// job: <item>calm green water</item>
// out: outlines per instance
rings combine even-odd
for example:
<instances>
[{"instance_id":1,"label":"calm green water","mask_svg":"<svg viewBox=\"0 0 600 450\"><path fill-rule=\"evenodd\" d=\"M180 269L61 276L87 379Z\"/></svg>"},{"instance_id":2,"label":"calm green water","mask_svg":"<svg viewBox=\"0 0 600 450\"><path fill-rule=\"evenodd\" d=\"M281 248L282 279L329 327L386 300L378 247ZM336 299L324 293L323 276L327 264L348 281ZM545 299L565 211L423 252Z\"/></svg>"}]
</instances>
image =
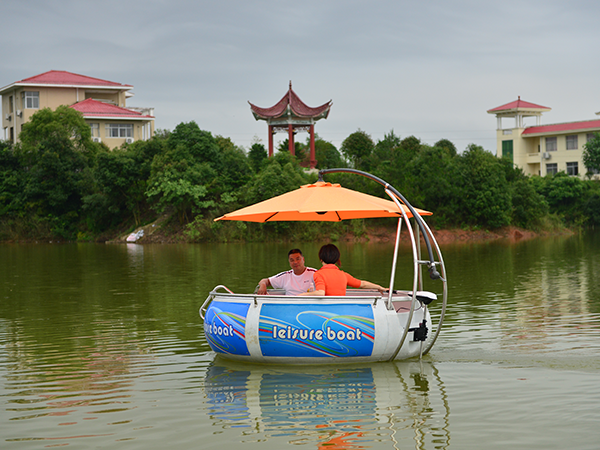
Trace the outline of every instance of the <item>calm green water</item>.
<instances>
[{"instance_id":1,"label":"calm green water","mask_svg":"<svg viewBox=\"0 0 600 450\"><path fill-rule=\"evenodd\" d=\"M282 448L296 446L325 449L522 449L598 449L600 436L600 235L596 234L540 239L513 244L501 242L442 246L449 277L449 309L445 325L434 349L422 360L336 367L272 367L232 364L215 357L204 339L198 309L214 285L224 284L234 291L251 292L260 278L286 269L288 245L50 245L0 245L0 449L76 448L80 449ZM343 268L357 277L388 285L392 247L382 244L341 245ZM406 254L401 258L396 287L410 286L411 275L401 266L408 261ZM301 245L309 265L316 266L319 243ZM437 290L432 281L426 287Z\"/></svg>"}]
</instances>

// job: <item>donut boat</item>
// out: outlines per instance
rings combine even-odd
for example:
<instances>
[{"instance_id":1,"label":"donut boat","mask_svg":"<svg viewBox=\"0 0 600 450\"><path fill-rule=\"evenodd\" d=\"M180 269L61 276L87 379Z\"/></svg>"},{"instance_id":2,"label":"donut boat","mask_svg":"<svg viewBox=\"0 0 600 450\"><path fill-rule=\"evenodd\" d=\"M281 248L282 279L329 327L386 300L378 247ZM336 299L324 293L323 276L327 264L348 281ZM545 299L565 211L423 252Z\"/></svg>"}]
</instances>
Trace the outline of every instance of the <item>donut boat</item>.
<instances>
[{"instance_id":1,"label":"donut boat","mask_svg":"<svg viewBox=\"0 0 600 450\"><path fill-rule=\"evenodd\" d=\"M298 364L321 364L388 361L420 357L430 351L439 335L445 314L447 302L447 276L441 252L433 234L422 217L432 213L412 207L400 193L386 182L368 173L351 169L326 169L319 172L319 181L290 192L225 215L215 220L240 220L262 222L277 220L334 221L356 218L397 217L398 221L389 289L386 293L361 289L348 289L345 296L287 296L282 290L270 289L266 296L253 293L235 293L223 285L215 286L200 308L200 315L204 322L204 332L211 349L224 358L255 363ZM364 176L383 185L391 201L343 188L339 185L323 182L323 175L335 172L345 172ZM401 231L404 223L411 243L413 260L413 284L404 290L394 289L394 283ZM423 272L428 272L435 289L424 290ZM433 303L436 307L436 317L432 319L429 305ZM421 246L427 250L423 256Z\"/></svg>"}]
</instances>

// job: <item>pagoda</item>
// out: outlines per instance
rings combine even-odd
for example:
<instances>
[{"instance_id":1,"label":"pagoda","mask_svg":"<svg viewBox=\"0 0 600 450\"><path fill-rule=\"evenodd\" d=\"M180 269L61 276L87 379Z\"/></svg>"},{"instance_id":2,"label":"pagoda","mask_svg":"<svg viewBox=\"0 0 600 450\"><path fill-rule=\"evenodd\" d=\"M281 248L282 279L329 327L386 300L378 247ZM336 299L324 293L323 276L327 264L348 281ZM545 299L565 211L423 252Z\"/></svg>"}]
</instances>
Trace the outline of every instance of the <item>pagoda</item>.
<instances>
[{"instance_id":1,"label":"pagoda","mask_svg":"<svg viewBox=\"0 0 600 450\"><path fill-rule=\"evenodd\" d=\"M327 118L332 104L331 100L323 105L316 107L309 107L303 102L292 89L292 84L290 80L288 92L284 95L282 99L273 106L268 108L261 108L249 102L252 113L256 120L264 120L268 123L269 147L268 151L269 157L273 156L273 135L278 132L288 132L289 152L295 156L294 135L300 131L307 131L310 135L310 167L315 168L317 162L315 156L314 125L316 121Z\"/></svg>"}]
</instances>

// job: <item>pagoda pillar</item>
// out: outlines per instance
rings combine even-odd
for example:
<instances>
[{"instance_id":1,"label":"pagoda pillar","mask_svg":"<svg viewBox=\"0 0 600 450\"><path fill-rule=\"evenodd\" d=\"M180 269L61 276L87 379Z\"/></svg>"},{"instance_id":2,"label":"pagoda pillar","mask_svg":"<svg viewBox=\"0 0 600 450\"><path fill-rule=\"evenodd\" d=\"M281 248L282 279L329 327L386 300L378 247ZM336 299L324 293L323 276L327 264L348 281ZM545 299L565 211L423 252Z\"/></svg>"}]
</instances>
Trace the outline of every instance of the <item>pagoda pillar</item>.
<instances>
[{"instance_id":1,"label":"pagoda pillar","mask_svg":"<svg viewBox=\"0 0 600 450\"><path fill-rule=\"evenodd\" d=\"M309 131L310 137L310 167L311 169L316 167L315 148L314 128L314 124L311 124L310 127Z\"/></svg>"},{"instance_id":2,"label":"pagoda pillar","mask_svg":"<svg viewBox=\"0 0 600 450\"><path fill-rule=\"evenodd\" d=\"M268 156L271 157L273 156L273 136L274 134L273 125L269 124L268 127Z\"/></svg>"},{"instance_id":3,"label":"pagoda pillar","mask_svg":"<svg viewBox=\"0 0 600 450\"><path fill-rule=\"evenodd\" d=\"M289 123L291 124L288 124L288 144L289 152L291 155L295 155L295 151L294 136L293 124Z\"/></svg>"}]
</instances>

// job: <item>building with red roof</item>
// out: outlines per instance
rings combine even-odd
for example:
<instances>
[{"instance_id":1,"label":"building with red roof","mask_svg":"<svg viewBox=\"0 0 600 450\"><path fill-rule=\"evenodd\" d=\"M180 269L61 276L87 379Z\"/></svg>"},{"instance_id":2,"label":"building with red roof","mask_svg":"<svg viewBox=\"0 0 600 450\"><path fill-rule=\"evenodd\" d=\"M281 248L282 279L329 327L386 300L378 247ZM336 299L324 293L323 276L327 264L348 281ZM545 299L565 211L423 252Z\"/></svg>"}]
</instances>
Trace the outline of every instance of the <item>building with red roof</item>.
<instances>
[{"instance_id":1,"label":"building with red roof","mask_svg":"<svg viewBox=\"0 0 600 450\"><path fill-rule=\"evenodd\" d=\"M488 114L495 114L497 119L497 156L508 158L525 173L531 175L541 175L554 174L562 171L573 176L586 176L588 172L583 163L583 156L584 145L600 131L600 119L544 125L541 124L541 117L543 113L551 110L551 108L524 101L519 97L516 101L488 110ZM536 125L526 126L525 120L529 117L535 117ZM513 126L504 126L503 119L514 119ZM593 174L596 179L599 174Z\"/></svg>"},{"instance_id":2,"label":"building with red roof","mask_svg":"<svg viewBox=\"0 0 600 450\"><path fill-rule=\"evenodd\" d=\"M23 124L29 121L32 115L40 109L47 108L55 109L61 105L68 105L82 114L86 122L90 125L94 141L103 142L111 149L121 146L125 142L131 143L135 140L147 140L154 135L154 115L153 108L135 108L126 106L126 100L134 95L130 92L133 86L63 71L53 70L18 81L0 89L2 100L2 123L5 139L16 143Z\"/></svg>"}]
</instances>

